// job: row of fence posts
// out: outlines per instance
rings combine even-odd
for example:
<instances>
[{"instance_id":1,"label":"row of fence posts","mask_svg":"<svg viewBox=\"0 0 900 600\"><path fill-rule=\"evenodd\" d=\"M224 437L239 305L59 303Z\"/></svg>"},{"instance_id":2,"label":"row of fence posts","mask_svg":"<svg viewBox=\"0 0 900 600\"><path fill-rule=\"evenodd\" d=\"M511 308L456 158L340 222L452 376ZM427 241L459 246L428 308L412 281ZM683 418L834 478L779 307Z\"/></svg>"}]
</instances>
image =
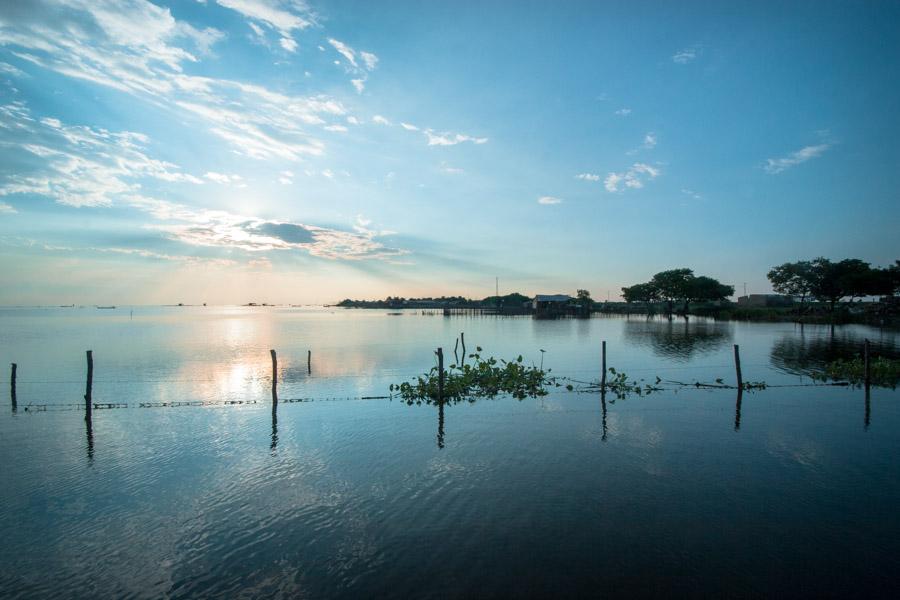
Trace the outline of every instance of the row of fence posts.
<instances>
[{"instance_id":1,"label":"row of fence posts","mask_svg":"<svg viewBox=\"0 0 900 600\"><path fill-rule=\"evenodd\" d=\"M86 350L86 364L87 368L84 399L85 420L91 422L93 405L92 400L93 370L93 359L92 350ZM17 375L18 368L17 363L11 363L10 386L10 394L12 411L17 413ZM277 382L278 378L277 357L276 352L273 348L270 352L272 363L272 395L273 403L277 403ZM311 375L311 350L307 351L307 366L308 374Z\"/></svg>"},{"instance_id":2,"label":"row of fence posts","mask_svg":"<svg viewBox=\"0 0 900 600\"><path fill-rule=\"evenodd\" d=\"M86 350L87 373L84 398L85 402L85 420L90 423L92 416L92 406L93 359L92 350ZM735 425L735 429L739 429L740 423L740 410L742 393L744 389L742 375L739 344L733 345L737 387L738 391ZM870 341L865 338L863 349L864 371L864 383L866 395L866 426L869 421L869 399L871 383L870 350ZM435 352L438 362L438 397L439 403L442 408L444 393L444 360L443 351L440 346ZM604 402L604 417L605 415L605 401L607 369L607 342L603 340L601 346L601 374L600 387ZM17 363L11 363L10 388L11 403L13 412L17 412ZM270 349L272 364L272 386L271 390L273 405L277 403L277 391L278 371L276 350ZM460 340L462 343L462 350L465 358L465 348L464 333L461 333L454 350L455 356ZM311 350L307 350L307 373L311 375Z\"/></svg>"}]
</instances>

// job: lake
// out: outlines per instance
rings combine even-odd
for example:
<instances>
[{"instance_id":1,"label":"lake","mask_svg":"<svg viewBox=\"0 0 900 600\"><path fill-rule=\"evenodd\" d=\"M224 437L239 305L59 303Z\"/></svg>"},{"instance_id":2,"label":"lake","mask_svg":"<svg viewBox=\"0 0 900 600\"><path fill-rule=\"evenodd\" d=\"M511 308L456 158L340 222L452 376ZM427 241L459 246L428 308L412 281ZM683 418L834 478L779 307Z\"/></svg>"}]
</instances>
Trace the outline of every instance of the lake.
<instances>
[{"instance_id":1,"label":"lake","mask_svg":"<svg viewBox=\"0 0 900 600\"><path fill-rule=\"evenodd\" d=\"M900 355L898 333L870 328L609 317L541 321L525 317L450 317L371 310L259 307L0 308L0 364L17 363L17 411L9 409L9 370L3 374L4 406L0 416L0 596L8 598L155 597L473 597L689 595L889 596L900 581L900 392L811 386L810 371L835 358L854 356L868 337L875 355ZM734 382L733 344L740 344L744 380L785 386L744 394L739 405L734 390L677 389L620 399L553 388L546 397L485 399L440 407L388 399L389 387L434 367L437 346L450 362L461 331L469 352L481 345L483 354L548 366L555 375L586 381L599 379L601 341L608 342L608 365L646 381ZM94 411L89 431L84 420L85 355L93 350L93 401L122 407ZM272 411L270 349L278 350L280 403Z\"/></svg>"}]
</instances>

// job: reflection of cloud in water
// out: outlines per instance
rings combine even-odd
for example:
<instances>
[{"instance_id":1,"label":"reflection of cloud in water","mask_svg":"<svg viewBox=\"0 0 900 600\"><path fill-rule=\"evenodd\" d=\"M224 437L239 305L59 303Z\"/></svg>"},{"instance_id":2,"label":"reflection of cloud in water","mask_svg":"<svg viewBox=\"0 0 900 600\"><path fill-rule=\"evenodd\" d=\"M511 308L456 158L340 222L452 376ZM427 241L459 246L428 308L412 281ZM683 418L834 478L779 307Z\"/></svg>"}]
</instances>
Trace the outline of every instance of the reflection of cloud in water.
<instances>
[{"instance_id":1,"label":"reflection of cloud in water","mask_svg":"<svg viewBox=\"0 0 900 600\"><path fill-rule=\"evenodd\" d=\"M688 362L694 355L710 353L729 343L733 336L731 324L702 319L680 319L650 318L652 319L628 320L624 322L623 335L628 342L637 346L650 347L655 354L672 360Z\"/></svg>"},{"instance_id":2,"label":"reflection of cloud in water","mask_svg":"<svg viewBox=\"0 0 900 600\"><path fill-rule=\"evenodd\" d=\"M776 369L796 375L806 375L822 371L827 364L838 359L848 360L861 356L865 338L864 333L850 329L812 328L801 328L798 333L785 334L773 344L770 356L770 362ZM870 339L870 351L872 356L900 358L895 336L891 334L883 334L880 340Z\"/></svg>"}]
</instances>

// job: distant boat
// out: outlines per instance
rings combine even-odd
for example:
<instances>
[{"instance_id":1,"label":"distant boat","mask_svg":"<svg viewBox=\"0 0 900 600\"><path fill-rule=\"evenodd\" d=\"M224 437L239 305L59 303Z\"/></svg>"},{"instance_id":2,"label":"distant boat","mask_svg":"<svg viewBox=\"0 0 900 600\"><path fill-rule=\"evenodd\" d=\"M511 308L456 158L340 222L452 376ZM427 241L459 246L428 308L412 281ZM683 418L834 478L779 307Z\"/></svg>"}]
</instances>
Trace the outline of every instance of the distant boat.
<instances>
[{"instance_id":1,"label":"distant boat","mask_svg":"<svg viewBox=\"0 0 900 600\"><path fill-rule=\"evenodd\" d=\"M100 309L114 309L117 307L115 306L98 306L95 308Z\"/></svg>"}]
</instances>

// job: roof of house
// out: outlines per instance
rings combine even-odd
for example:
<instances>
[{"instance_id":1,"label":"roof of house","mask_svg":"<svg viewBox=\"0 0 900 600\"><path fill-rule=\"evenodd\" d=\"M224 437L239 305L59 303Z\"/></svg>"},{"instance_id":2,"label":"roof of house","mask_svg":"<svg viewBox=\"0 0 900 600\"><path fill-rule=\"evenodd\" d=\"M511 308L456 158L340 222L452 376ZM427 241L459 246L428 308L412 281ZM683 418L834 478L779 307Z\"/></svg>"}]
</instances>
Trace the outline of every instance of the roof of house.
<instances>
[{"instance_id":1,"label":"roof of house","mask_svg":"<svg viewBox=\"0 0 900 600\"><path fill-rule=\"evenodd\" d=\"M539 294L535 296L534 300L538 302L567 302L572 299L570 296L563 294L557 294L549 295Z\"/></svg>"}]
</instances>

